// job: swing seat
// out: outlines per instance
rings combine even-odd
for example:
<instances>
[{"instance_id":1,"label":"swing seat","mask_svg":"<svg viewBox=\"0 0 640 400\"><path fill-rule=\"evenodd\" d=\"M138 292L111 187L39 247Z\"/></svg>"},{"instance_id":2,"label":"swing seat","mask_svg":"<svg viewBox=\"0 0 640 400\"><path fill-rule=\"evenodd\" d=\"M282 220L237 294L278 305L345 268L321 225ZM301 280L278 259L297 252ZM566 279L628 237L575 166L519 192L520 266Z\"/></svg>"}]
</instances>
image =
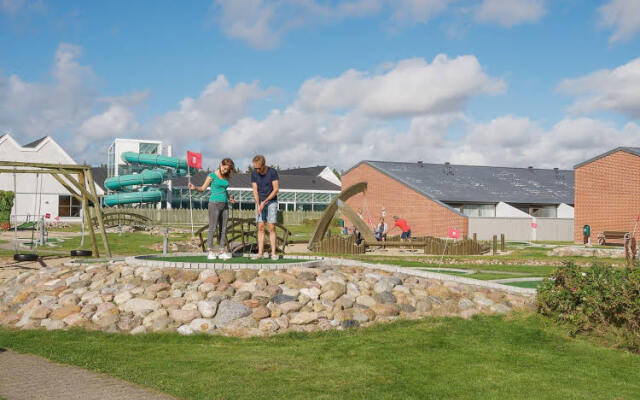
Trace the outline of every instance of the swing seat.
<instances>
[{"instance_id":1,"label":"swing seat","mask_svg":"<svg viewBox=\"0 0 640 400\"><path fill-rule=\"evenodd\" d=\"M14 254L13 258L14 260L19 262L26 261L37 261L39 257L37 254L29 253L22 253L18 254Z\"/></svg>"},{"instance_id":2,"label":"swing seat","mask_svg":"<svg viewBox=\"0 0 640 400\"><path fill-rule=\"evenodd\" d=\"M70 255L74 257L85 257L92 256L92 251L90 250L86 250L79 249L75 250L71 250L70 252Z\"/></svg>"},{"instance_id":3,"label":"swing seat","mask_svg":"<svg viewBox=\"0 0 640 400\"><path fill-rule=\"evenodd\" d=\"M31 221L29 222L25 222L17 226L16 229L21 231L30 230L35 230L37 225L37 222L35 221Z\"/></svg>"}]
</instances>

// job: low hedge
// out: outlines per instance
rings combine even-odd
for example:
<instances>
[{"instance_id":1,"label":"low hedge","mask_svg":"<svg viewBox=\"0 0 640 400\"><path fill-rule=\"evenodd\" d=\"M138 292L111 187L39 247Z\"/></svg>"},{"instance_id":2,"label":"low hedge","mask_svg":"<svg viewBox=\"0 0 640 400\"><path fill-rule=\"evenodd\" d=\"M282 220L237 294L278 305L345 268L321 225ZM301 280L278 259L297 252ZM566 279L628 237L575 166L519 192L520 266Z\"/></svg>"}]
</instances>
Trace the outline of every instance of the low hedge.
<instances>
[{"instance_id":1,"label":"low hedge","mask_svg":"<svg viewBox=\"0 0 640 400\"><path fill-rule=\"evenodd\" d=\"M574 333L582 331L589 332L609 333L614 332L623 339L625 347L635 351L640 351L640 270L636 268L615 268L603 265L595 264L590 267L580 267L568 262L564 267L556 269L538 288L537 301L537 308L540 313L571 325Z\"/></svg>"}]
</instances>

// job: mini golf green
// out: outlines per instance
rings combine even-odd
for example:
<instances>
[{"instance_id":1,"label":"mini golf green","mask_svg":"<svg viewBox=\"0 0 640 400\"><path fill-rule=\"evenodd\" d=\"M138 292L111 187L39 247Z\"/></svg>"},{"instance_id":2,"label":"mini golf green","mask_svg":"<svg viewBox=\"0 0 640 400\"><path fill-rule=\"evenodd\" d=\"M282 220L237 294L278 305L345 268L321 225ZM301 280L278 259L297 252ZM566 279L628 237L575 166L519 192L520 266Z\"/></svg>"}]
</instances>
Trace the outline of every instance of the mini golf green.
<instances>
[{"instance_id":1,"label":"mini golf green","mask_svg":"<svg viewBox=\"0 0 640 400\"><path fill-rule=\"evenodd\" d=\"M307 260L285 258L281 258L277 260L273 260L269 258L253 259L246 257L234 257L228 260L216 259L208 260L206 255L200 256L169 256L145 257L146 260L162 261L169 262L198 263L234 264L276 264L299 263Z\"/></svg>"},{"instance_id":2,"label":"mini golf green","mask_svg":"<svg viewBox=\"0 0 640 400\"><path fill-rule=\"evenodd\" d=\"M533 281L525 281L505 282L501 282L502 285L515 286L513 287L528 288L537 289L538 287L542 282L542 280L537 280Z\"/></svg>"}]
</instances>

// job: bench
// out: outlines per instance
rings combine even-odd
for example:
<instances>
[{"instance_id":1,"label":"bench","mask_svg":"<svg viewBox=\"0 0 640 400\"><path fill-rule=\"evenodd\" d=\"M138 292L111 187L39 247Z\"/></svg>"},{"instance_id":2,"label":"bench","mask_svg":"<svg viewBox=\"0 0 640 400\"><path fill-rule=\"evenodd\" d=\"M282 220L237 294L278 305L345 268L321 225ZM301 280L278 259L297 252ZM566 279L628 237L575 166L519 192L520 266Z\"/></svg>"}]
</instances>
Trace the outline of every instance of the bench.
<instances>
[{"instance_id":1,"label":"bench","mask_svg":"<svg viewBox=\"0 0 640 400\"><path fill-rule=\"evenodd\" d=\"M606 245L613 246L624 246L625 241L631 237L630 232L612 231L604 231L598 234L597 241L599 245L608 246ZM619 240L623 241L619 243L615 243L609 242L612 240Z\"/></svg>"}]
</instances>

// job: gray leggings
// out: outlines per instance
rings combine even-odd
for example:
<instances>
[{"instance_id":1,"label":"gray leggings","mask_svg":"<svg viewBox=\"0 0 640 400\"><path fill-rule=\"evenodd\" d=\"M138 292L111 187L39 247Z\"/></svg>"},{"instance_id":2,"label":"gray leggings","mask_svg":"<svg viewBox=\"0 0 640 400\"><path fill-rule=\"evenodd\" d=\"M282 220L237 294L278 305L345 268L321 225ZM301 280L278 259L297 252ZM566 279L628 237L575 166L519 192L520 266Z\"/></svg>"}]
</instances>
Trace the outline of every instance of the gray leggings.
<instances>
[{"instance_id":1,"label":"gray leggings","mask_svg":"<svg viewBox=\"0 0 640 400\"><path fill-rule=\"evenodd\" d=\"M213 238L217 226L218 229L218 245L220 250L224 250L226 245L226 230L229 212L226 202L209 202L208 205L209 223L207 244L210 251L213 251Z\"/></svg>"}]
</instances>

